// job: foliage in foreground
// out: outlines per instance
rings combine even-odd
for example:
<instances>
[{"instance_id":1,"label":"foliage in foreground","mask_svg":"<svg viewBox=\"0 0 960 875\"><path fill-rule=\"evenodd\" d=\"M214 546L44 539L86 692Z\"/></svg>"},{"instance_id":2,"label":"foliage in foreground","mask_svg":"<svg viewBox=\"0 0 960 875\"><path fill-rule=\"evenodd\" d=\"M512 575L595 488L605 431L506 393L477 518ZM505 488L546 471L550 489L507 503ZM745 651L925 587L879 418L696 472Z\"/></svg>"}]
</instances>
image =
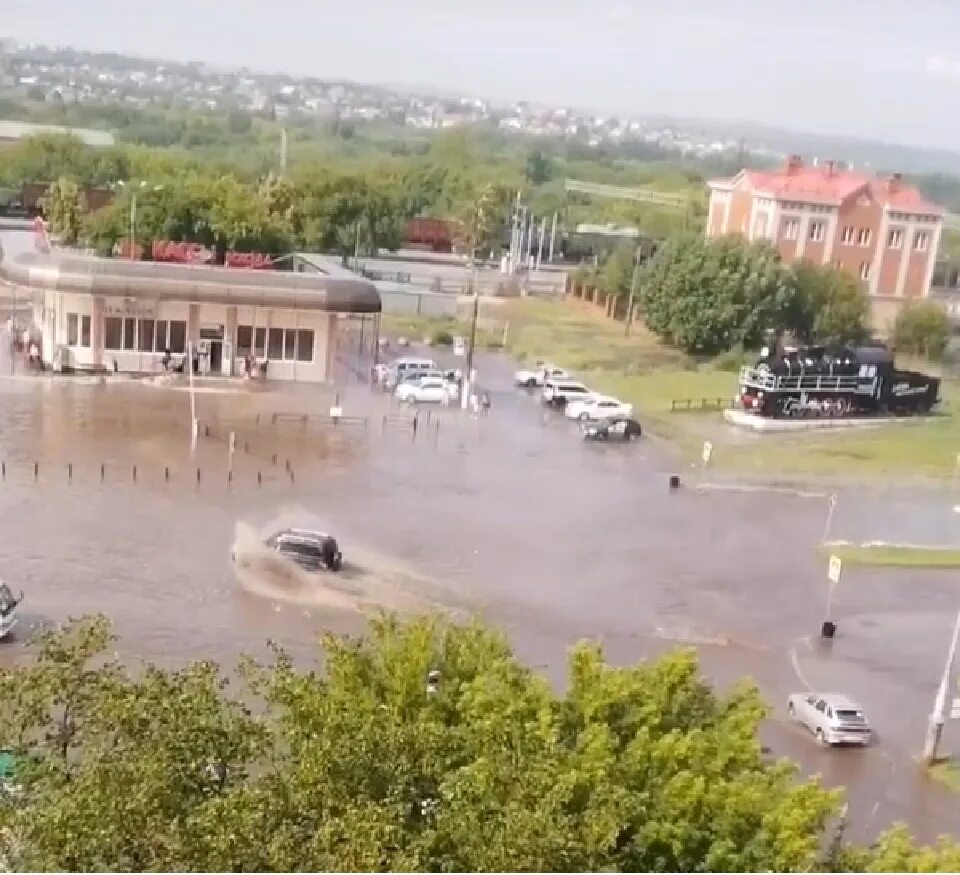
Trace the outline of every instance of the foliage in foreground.
<instances>
[{"instance_id":1,"label":"foliage in foreground","mask_svg":"<svg viewBox=\"0 0 960 875\"><path fill-rule=\"evenodd\" d=\"M956 846L917 850L903 831L891 832L871 851L834 845L824 857L824 830L838 812L839 797L813 781L798 782L789 763L767 763L756 738L763 707L754 688L745 684L721 698L701 680L694 654L685 651L629 668L609 668L596 647L581 645L571 653L567 693L558 697L543 679L519 665L501 636L477 626L457 627L426 617L403 627L390 617L374 622L366 640L323 639L324 671L300 670L279 650L273 665L244 665L244 688L235 692L216 666L202 662L174 672L150 666L134 674L109 657L111 636L106 619L93 617L41 637L35 661L0 673L1 731L18 756L18 791L3 794L0 817L4 859L11 868L34 870L615 870L632 871L862 869L957 868ZM436 692L428 692L427 675L440 671Z\"/></svg>"}]
</instances>

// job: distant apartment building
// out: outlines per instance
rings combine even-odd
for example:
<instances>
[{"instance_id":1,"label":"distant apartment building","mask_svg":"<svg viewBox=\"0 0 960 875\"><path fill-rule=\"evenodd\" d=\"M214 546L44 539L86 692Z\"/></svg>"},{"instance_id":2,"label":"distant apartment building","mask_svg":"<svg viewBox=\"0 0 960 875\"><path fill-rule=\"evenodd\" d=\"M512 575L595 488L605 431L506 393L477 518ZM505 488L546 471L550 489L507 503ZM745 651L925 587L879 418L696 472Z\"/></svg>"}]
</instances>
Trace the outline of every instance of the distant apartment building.
<instances>
[{"instance_id":1,"label":"distant apartment building","mask_svg":"<svg viewBox=\"0 0 960 875\"><path fill-rule=\"evenodd\" d=\"M905 299L928 296L943 225L944 209L926 200L915 188L903 182L899 174L884 178L839 169L831 162L809 167L793 155L779 171L744 170L731 179L711 181L707 229L708 238L737 233L752 241L768 240L787 262L801 259L846 270L859 279L870 296L874 325L887 328Z\"/></svg>"}]
</instances>

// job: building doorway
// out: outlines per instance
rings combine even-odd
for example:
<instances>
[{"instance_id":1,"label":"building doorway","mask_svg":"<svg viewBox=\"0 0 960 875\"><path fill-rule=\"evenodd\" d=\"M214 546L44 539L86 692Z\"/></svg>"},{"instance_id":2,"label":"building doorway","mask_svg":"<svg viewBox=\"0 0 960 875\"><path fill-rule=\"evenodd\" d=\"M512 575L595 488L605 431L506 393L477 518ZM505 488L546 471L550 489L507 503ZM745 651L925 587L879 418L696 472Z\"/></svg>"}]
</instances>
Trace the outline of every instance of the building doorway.
<instances>
[{"instance_id":1,"label":"building doorway","mask_svg":"<svg viewBox=\"0 0 960 875\"><path fill-rule=\"evenodd\" d=\"M205 324L200 326L199 337L199 347L201 355L206 360L201 362L201 371L207 374L220 374L222 370L224 342L224 325Z\"/></svg>"}]
</instances>

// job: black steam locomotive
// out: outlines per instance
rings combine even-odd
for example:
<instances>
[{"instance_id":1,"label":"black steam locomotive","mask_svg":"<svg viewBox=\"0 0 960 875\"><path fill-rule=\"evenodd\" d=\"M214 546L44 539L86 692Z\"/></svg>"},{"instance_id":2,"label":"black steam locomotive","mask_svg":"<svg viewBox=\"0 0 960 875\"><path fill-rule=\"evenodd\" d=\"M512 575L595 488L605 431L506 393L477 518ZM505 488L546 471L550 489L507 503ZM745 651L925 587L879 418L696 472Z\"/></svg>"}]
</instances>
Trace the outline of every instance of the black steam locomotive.
<instances>
[{"instance_id":1,"label":"black steam locomotive","mask_svg":"<svg viewBox=\"0 0 960 875\"><path fill-rule=\"evenodd\" d=\"M839 416L874 414L900 415L927 412L939 401L940 380L917 372L896 370L892 354L884 347L811 346L799 348L787 348L773 352L765 351L755 366L741 369L739 384L740 403L746 411L772 417Z\"/></svg>"}]
</instances>

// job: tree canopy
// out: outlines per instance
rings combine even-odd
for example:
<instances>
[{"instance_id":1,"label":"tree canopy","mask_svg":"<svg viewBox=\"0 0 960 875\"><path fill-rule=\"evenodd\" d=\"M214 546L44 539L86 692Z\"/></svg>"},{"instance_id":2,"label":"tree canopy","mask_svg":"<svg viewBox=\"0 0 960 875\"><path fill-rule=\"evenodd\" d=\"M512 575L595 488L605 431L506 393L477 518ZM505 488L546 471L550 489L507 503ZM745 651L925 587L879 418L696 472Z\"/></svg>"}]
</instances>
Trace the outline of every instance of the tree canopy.
<instances>
[{"instance_id":1,"label":"tree canopy","mask_svg":"<svg viewBox=\"0 0 960 875\"><path fill-rule=\"evenodd\" d=\"M894 346L898 350L916 355L921 355L938 360L943 354L949 341L950 331L949 319L942 305L932 300L915 300L907 303L900 311L894 324L893 337Z\"/></svg>"},{"instance_id":2,"label":"tree canopy","mask_svg":"<svg viewBox=\"0 0 960 875\"><path fill-rule=\"evenodd\" d=\"M903 830L891 832L870 850L823 840L839 813L840 797L813 779L799 780L791 764L766 759L756 737L764 709L755 687L745 682L720 696L703 681L693 652L683 651L624 669L607 666L598 647L584 644L571 651L566 692L561 695L515 659L503 637L478 625L454 626L432 616L402 624L389 616L373 621L367 638L323 638L323 670L299 667L279 649L270 664L246 663L230 681L216 665L202 661L174 671L151 665L131 669L113 659L109 623L99 616L41 635L33 661L0 671L0 734L15 756L14 782L0 796L0 849L7 867L21 870L312 871L347 870L494 871L770 871L848 868L948 871L960 853L953 843L918 849Z\"/></svg>"},{"instance_id":3,"label":"tree canopy","mask_svg":"<svg viewBox=\"0 0 960 875\"><path fill-rule=\"evenodd\" d=\"M682 237L667 241L652 260L644 274L641 290L641 300L647 325L662 338L688 352L696 354L714 354L738 345L748 348L759 344L766 331L784 327L797 307L798 293L795 275L780 260L775 250L762 243L747 244L735 237L707 240L699 236Z\"/></svg>"}]
</instances>

